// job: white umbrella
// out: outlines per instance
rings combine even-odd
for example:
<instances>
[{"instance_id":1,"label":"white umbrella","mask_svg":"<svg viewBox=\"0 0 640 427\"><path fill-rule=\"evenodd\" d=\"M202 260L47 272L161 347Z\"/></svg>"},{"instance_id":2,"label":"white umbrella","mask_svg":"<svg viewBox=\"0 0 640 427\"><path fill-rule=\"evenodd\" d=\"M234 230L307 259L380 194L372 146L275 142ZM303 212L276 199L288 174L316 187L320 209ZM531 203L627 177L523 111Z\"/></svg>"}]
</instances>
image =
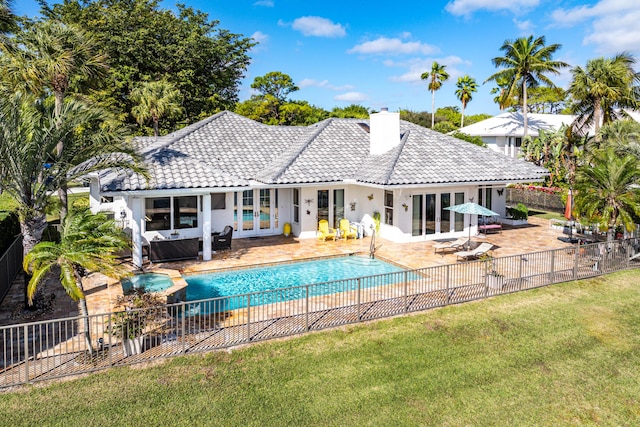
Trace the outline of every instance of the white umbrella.
<instances>
[{"instance_id":1,"label":"white umbrella","mask_svg":"<svg viewBox=\"0 0 640 427\"><path fill-rule=\"evenodd\" d=\"M473 215L494 216L498 216L499 214L476 203L472 202L468 202L463 204L451 206L444 209L459 213ZM469 240L467 244L467 248L468 250L471 238L471 220L469 223Z\"/></svg>"}]
</instances>

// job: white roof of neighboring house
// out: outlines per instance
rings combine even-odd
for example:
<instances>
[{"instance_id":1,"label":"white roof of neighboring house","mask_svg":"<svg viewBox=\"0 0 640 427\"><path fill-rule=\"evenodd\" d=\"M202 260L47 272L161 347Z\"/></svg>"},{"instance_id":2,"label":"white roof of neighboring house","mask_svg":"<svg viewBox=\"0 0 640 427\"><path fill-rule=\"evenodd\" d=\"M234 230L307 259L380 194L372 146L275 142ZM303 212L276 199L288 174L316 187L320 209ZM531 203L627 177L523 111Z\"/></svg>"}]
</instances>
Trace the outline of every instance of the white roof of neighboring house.
<instances>
[{"instance_id":1,"label":"white roof of neighboring house","mask_svg":"<svg viewBox=\"0 0 640 427\"><path fill-rule=\"evenodd\" d=\"M459 129L459 132L470 135L485 136L509 136L522 137L524 134L523 115L519 112L507 112ZM538 136L539 130L552 131L556 131L563 125L569 125L574 121L574 116L570 115L548 114L527 113L529 136Z\"/></svg>"}]
</instances>

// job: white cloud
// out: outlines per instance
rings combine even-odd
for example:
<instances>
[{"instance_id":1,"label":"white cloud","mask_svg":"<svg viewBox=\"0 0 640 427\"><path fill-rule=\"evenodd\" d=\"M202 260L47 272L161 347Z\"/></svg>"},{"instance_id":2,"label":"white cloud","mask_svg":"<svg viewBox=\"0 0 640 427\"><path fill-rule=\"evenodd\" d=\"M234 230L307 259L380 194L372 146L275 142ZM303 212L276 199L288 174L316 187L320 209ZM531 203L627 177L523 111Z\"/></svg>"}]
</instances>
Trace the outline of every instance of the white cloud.
<instances>
[{"instance_id":1,"label":"white cloud","mask_svg":"<svg viewBox=\"0 0 640 427\"><path fill-rule=\"evenodd\" d=\"M407 31L400 33L400 38L404 39L411 38L412 34L409 32L405 32Z\"/></svg>"},{"instance_id":2,"label":"white cloud","mask_svg":"<svg viewBox=\"0 0 640 427\"><path fill-rule=\"evenodd\" d=\"M341 101L356 103L365 101L369 99L367 95L364 94L359 92L355 92L351 91L352 92L347 92L343 94L337 95L334 98L334 100Z\"/></svg>"},{"instance_id":3,"label":"white cloud","mask_svg":"<svg viewBox=\"0 0 640 427\"><path fill-rule=\"evenodd\" d=\"M324 80L320 81L313 79L305 78L298 83L299 88L312 87L316 87L325 88L336 91L350 90L354 88L352 85L347 85L337 86L330 84L328 80Z\"/></svg>"},{"instance_id":4,"label":"white cloud","mask_svg":"<svg viewBox=\"0 0 640 427\"><path fill-rule=\"evenodd\" d=\"M274 2L270 0L258 0L260 1L256 1L253 5L255 6L274 7Z\"/></svg>"},{"instance_id":5,"label":"white cloud","mask_svg":"<svg viewBox=\"0 0 640 427\"><path fill-rule=\"evenodd\" d=\"M446 70L450 76L449 81L455 80L466 73L458 68L460 66L471 66L470 62L462 59L456 56L451 56L443 58L431 58L427 59L419 58L410 60L405 62L390 63L384 64L388 66L407 68L409 70L401 75L390 76L390 80L395 82L416 83L422 81L421 76L424 72L430 71L434 60L438 62L439 64L447 66Z\"/></svg>"},{"instance_id":6,"label":"white cloud","mask_svg":"<svg viewBox=\"0 0 640 427\"><path fill-rule=\"evenodd\" d=\"M359 44L348 50L347 53L372 54L385 54L389 55L410 54L432 54L438 52L438 48L421 42L404 42L398 38L392 38L380 37L377 39Z\"/></svg>"},{"instance_id":7,"label":"white cloud","mask_svg":"<svg viewBox=\"0 0 640 427\"><path fill-rule=\"evenodd\" d=\"M257 31L252 34L251 38L255 41L259 43L265 43L269 38L269 36L268 35L261 32L261 31Z\"/></svg>"},{"instance_id":8,"label":"white cloud","mask_svg":"<svg viewBox=\"0 0 640 427\"><path fill-rule=\"evenodd\" d=\"M474 12L480 10L499 11L504 9L516 14L522 13L523 9L529 9L538 6L540 0L453 0L446 5L445 8L450 14L468 17Z\"/></svg>"},{"instance_id":9,"label":"white cloud","mask_svg":"<svg viewBox=\"0 0 640 427\"><path fill-rule=\"evenodd\" d=\"M305 36L328 37L334 38L335 37L342 37L346 35L346 29L340 24L333 23L331 20L325 18L314 16L306 16L295 19L292 24L293 29L301 32ZM278 25L285 25L283 21L279 21Z\"/></svg>"},{"instance_id":10,"label":"white cloud","mask_svg":"<svg viewBox=\"0 0 640 427\"><path fill-rule=\"evenodd\" d=\"M595 44L599 52L606 54L611 54L625 50L638 51L640 44L640 29L637 24L640 19L640 3L636 0L602 0L592 6L581 6L570 9L555 9L551 15L556 25L569 27L586 22L592 24L588 34L583 40L583 44Z\"/></svg>"},{"instance_id":11,"label":"white cloud","mask_svg":"<svg viewBox=\"0 0 640 427\"><path fill-rule=\"evenodd\" d=\"M520 32L522 34L528 35L533 33L534 25L530 20L520 21L514 18L513 22Z\"/></svg>"}]
</instances>

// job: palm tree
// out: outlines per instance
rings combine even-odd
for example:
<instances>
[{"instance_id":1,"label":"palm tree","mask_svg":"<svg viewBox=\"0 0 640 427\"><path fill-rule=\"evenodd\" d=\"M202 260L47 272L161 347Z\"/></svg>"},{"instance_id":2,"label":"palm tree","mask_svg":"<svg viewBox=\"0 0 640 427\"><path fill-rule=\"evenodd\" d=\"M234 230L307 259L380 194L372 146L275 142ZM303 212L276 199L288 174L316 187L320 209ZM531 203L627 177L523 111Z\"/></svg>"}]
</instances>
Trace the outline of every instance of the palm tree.
<instances>
[{"instance_id":1,"label":"palm tree","mask_svg":"<svg viewBox=\"0 0 640 427\"><path fill-rule=\"evenodd\" d=\"M4 47L5 55L4 67L6 76L18 86L25 86L36 94L45 94L48 90L53 94L55 102L54 112L56 117L60 116L63 107L64 99L72 84L93 83L95 79L104 76L107 69L105 54L100 53L93 38L78 27L51 20L38 22L27 30L17 34L16 43ZM63 183L58 192L61 204L60 209L60 217L62 222L67 211L67 192L66 183ZM54 150L60 155L64 147L64 141L60 140Z\"/></svg>"},{"instance_id":2,"label":"palm tree","mask_svg":"<svg viewBox=\"0 0 640 427\"><path fill-rule=\"evenodd\" d=\"M8 32L14 29L15 25L15 16L12 12L11 8L12 0L0 0L0 33L3 34Z\"/></svg>"},{"instance_id":3,"label":"palm tree","mask_svg":"<svg viewBox=\"0 0 640 427\"><path fill-rule=\"evenodd\" d=\"M611 122L617 118L615 109L624 108L637 108L640 91L637 85L640 80L640 74L632 70L636 62L636 58L629 53L623 52L611 58L597 58L588 61L585 69L578 67L572 69L572 81L568 90L574 101L571 107L573 113L578 116L575 123L578 128L584 132L584 128L593 125L595 129L596 140L600 142L599 130L601 125Z\"/></svg>"},{"instance_id":4,"label":"palm tree","mask_svg":"<svg viewBox=\"0 0 640 427\"><path fill-rule=\"evenodd\" d=\"M509 81L505 76L496 79L496 85L498 86L491 89L490 93L496 95L493 100L499 105L500 110L503 110L509 107L514 101L513 97L509 98L507 96L507 89L509 86Z\"/></svg>"},{"instance_id":5,"label":"palm tree","mask_svg":"<svg viewBox=\"0 0 640 427\"><path fill-rule=\"evenodd\" d=\"M454 92L462 104L461 121L461 126L459 127L464 127L464 112L467 105L472 99L472 94L477 91L477 85L476 80L467 75L458 78L456 86L457 86L457 90Z\"/></svg>"},{"instance_id":6,"label":"palm tree","mask_svg":"<svg viewBox=\"0 0 640 427\"><path fill-rule=\"evenodd\" d=\"M159 136L159 120L164 117L173 117L182 113L181 102L181 96L179 91L172 83L165 81L157 81L153 82L145 82L131 92L131 99L138 104L132 108L132 113L141 125L150 119L153 124L154 136Z\"/></svg>"},{"instance_id":7,"label":"palm tree","mask_svg":"<svg viewBox=\"0 0 640 427\"><path fill-rule=\"evenodd\" d=\"M577 172L576 187L576 209L589 218L606 226L608 231L608 240L613 239L613 231L617 225L624 225L629 232L635 228L632 214L640 215L640 191L637 186L640 181L640 162L638 158L632 155L620 156L612 146L592 152L589 161L580 167Z\"/></svg>"},{"instance_id":8,"label":"palm tree","mask_svg":"<svg viewBox=\"0 0 640 427\"><path fill-rule=\"evenodd\" d=\"M504 68L490 76L485 82L492 80L506 79L509 83L504 94L506 100L514 97L520 90L523 112L524 137L528 138L527 97L527 88L536 87L541 84L554 87L554 83L544 74L559 74L561 68L570 66L564 62L552 60L552 55L562 46L556 43L546 46L544 36L539 37L534 40L532 35L528 37L522 37L515 40L506 40L500 49L504 52L504 56L493 58L492 62L497 68Z\"/></svg>"},{"instance_id":9,"label":"palm tree","mask_svg":"<svg viewBox=\"0 0 640 427\"><path fill-rule=\"evenodd\" d=\"M640 124L632 119L623 119L614 121L603 125L599 132L602 144L613 146L616 151L620 154L633 154L640 159Z\"/></svg>"},{"instance_id":10,"label":"palm tree","mask_svg":"<svg viewBox=\"0 0 640 427\"><path fill-rule=\"evenodd\" d=\"M109 277L119 279L129 274L129 270L117 260L117 253L129 247L129 237L116 227L114 220L108 220L104 213L92 214L89 210L71 211L62 225L60 242L40 242L24 257L24 270L32 274L31 278L27 286L27 297L30 305L38 285L57 266L60 270L60 281L69 296L75 301L79 302L81 314L84 318L84 333L88 351L92 349L90 330L90 325L82 281L82 277L85 272L99 272Z\"/></svg>"},{"instance_id":11,"label":"palm tree","mask_svg":"<svg viewBox=\"0 0 640 427\"><path fill-rule=\"evenodd\" d=\"M144 173L130 145L126 142L123 129L108 127L109 116L101 109L87 106L82 102L69 99L65 101L58 115L55 114L50 104L32 96L17 92L0 94L0 187L16 199L18 206L17 210L23 237L23 251L25 255L40 241L46 224L46 209L51 204L50 194L58 190L63 184L92 172L110 167L129 169ZM60 140L65 141L64 150L58 155L55 149Z\"/></svg>"},{"instance_id":12,"label":"palm tree","mask_svg":"<svg viewBox=\"0 0 640 427\"><path fill-rule=\"evenodd\" d=\"M424 72L421 76L421 80L429 80L428 88L432 93L432 119L431 128L433 129L435 122L435 91L439 90L444 82L449 79L449 75L446 71L446 65L440 65L435 60L432 64L432 68L430 72Z\"/></svg>"}]
</instances>

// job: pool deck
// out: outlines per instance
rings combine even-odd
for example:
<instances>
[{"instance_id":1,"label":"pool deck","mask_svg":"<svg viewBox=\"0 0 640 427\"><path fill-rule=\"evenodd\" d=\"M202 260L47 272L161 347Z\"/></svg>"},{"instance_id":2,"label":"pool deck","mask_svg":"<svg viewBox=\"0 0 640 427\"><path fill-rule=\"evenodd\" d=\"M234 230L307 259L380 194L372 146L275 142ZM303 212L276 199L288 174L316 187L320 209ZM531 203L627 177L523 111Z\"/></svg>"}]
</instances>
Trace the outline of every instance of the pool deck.
<instances>
[{"instance_id":1,"label":"pool deck","mask_svg":"<svg viewBox=\"0 0 640 427\"><path fill-rule=\"evenodd\" d=\"M259 238L234 239L231 249L214 253L211 261L194 260L162 263L146 263L143 268L145 272L160 272L170 270L185 275L216 270L304 260L313 258L346 255L356 253L369 254L370 238L330 241L324 242L314 239L299 239L292 237L272 236ZM492 254L498 257L564 247L569 245L556 238L562 235L562 230L551 228L550 221L530 216L529 225L516 227L504 226L502 232L486 235L472 236L472 245L476 246L483 242L493 243ZM456 263L456 257L453 251L434 253L434 241L430 241L398 244L378 238L376 242L376 257L383 259L410 269ZM92 274L83 282L89 313L96 314L118 310L114 302L122 292L119 282L98 274ZM54 310L36 320L76 316L78 313L77 306L66 294L60 285L55 283L55 278L45 283L46 295L55 294ZM24 320L12 318L11 314L23 298L22 284L17 280L0 308L0 325L19 323L36 319Z\"/></svg>"}]
</instances>

